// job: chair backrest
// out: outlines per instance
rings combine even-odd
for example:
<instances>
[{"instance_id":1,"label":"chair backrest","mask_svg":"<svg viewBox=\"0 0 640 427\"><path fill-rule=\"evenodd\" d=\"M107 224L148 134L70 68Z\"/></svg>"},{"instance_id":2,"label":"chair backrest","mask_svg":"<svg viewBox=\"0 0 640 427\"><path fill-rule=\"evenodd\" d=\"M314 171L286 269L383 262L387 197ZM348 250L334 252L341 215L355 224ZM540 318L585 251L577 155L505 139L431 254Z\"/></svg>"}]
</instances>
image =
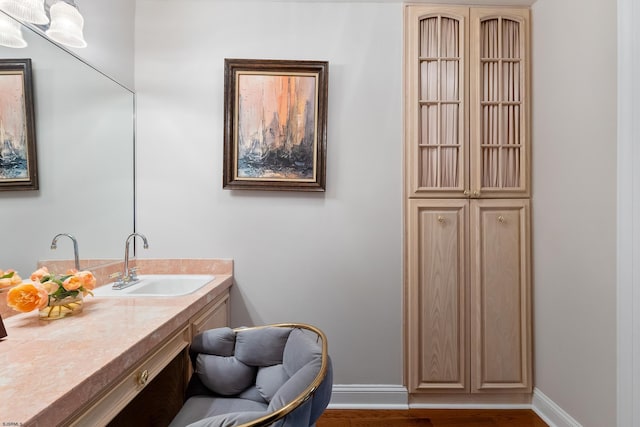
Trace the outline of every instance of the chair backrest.
<instances>
[{"instance_id":1,"label":"chair backrest","mask_svg":"<svg viewBox=\"0 0 640 427\"><path fill-rule=\"evenodd\" d=\"M254 427L271 425L286 426L299 426L304 424L299 419L305 419L304 425L313 425L329 403L332 384L332 369L324 333L317 328L307 324L290 323L238 329L220 328L203 332L194 338L190 351L195 374L206 388L219 396L240 397L268 404L267 413L249 423L241 425Z\"/></svg>"}]
</instances>

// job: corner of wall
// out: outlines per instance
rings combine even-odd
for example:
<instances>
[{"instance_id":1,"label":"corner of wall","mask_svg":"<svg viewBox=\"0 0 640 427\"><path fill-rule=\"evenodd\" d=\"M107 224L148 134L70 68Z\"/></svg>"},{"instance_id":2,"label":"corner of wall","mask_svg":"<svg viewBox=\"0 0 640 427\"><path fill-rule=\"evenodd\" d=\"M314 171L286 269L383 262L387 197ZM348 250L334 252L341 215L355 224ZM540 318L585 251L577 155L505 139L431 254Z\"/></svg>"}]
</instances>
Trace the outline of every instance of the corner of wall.
<instances>
[{"instance_id":1,"label":"corner of wall","mask_svg":"<svg viewBox=\"0 0 640 427\"><path fill-rule=\"evenodd\" d=\"M572 417L558 405L538 389L535 387L532 402L532 410L544 421L551 427L582 427L582 425Z\"/></svg>"}]
</instances>

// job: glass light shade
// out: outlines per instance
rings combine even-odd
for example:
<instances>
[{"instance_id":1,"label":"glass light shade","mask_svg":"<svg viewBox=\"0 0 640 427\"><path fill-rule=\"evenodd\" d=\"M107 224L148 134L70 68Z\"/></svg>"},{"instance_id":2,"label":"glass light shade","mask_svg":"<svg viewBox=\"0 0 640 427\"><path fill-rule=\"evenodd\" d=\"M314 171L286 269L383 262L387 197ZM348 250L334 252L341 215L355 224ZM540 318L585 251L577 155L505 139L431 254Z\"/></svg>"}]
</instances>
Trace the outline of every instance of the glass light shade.
<instances>
[{"instance_id":1,"label":"glass light shade","mask_svg":"<svg viewBox=\"0 0 640 427\"><path fill-rule=\"evenodd\" d=\"M27 42L24 40L21 29L21 24L3 13L0 13L0 45L12 48L23 48L27 46Z\"/></svg>"},{"instance_id":2,"label":"glass light shade","mask_svg":"<svg viewBox=\"0 0 640 427\"><path fill-rule=\"evenodd\" d=\"M51 24L46 32L46 35L51 39L66 46L77 48L82 48L88 46L83 36L84 19L78 10L73 6L63 1L59 1L50 7Z\"/></svg>"},{"instance_id":3,"label":"glass light shade","mask_svg":"<svg viewBox=\"0 0 640 427\"><path fill-rule=\"evenodd\" d=\"M44 25L50 22L45 12L44 5L44 0L0 0L0 9L10 15L22 21L39 25Z\"/></svg>"}]
</instances>

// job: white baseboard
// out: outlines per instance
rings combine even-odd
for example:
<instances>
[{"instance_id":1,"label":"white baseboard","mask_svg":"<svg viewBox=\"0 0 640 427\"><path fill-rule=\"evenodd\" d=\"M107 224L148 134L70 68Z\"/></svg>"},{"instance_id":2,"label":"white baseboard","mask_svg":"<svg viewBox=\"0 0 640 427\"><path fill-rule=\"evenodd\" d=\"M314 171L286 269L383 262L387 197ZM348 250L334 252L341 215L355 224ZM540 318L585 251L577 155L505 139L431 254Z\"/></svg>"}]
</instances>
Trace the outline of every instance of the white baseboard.
<instances>
[{"instance_id":1,"label":"white baseboard","mask_svg":"<svg viewBox=\"0 0 640 427\"><path fill-rule=\"evenodd\" d=\"M534 388L532 403L532 410L544 421L551 427L583 427L580 423L573 418L552 400L538 389Z\"/></svg>"},{"instance_id":2,"label":"white baseboard","mask_svg":"<svg viewBox=\"0 0 640 427\"><path fill-rule=\"evenodd\" d=\"M408 409L408 394L407 390L404 386L396 385L371 385L367 384L341 385L333 385L331 401L328 407L330 409Z\"/></svg>"},{"instance_id":3,"label":"white baseboard","mask_svg":"<svg viewBox=\"0 0 640 427\"><path fill-rule=\"evenodd\" d=\"M400 385L374 385L364 384L342 385L338 384L333 386L331 401L328 407L330 409L399 409L404 410L409 409L407 388ZM410 408L437 409L531 409L544 421L551 427L582 427L582 425L573 418L559 406L537 388L535 387L531 404L485 404L481 403L457 404L453 403L423 404L412 404Z\"/></svg>"},{"instance_id":4,"label":"white baseboard","mask_svg":"<svg viewBox=\"0 0 640 427\"><path fill-rule=\"evenodd\" d=\"M419 403L411 404L409 408L416 409L488 409L511 410L518 409L531 409L531 404L523 403L479 403L473 402L475 403Z\"/></svg>"},{"instance_id":5,"label":"white baseboard","mask_svg":"<svg viewBox=\"0 0 640 427\"><path fill-rule=\"evenodd\" d=\"M394 409L407 410L411 408L420 409L531 409L531 404L527 403L482 403L478 402L472 403L454 403L448 402L423 404L421 403L408 404L408 391L405 386L398 385L338 384L333 386L331 401L328 407L330 409Z\"/></svg>"}]
</instances>

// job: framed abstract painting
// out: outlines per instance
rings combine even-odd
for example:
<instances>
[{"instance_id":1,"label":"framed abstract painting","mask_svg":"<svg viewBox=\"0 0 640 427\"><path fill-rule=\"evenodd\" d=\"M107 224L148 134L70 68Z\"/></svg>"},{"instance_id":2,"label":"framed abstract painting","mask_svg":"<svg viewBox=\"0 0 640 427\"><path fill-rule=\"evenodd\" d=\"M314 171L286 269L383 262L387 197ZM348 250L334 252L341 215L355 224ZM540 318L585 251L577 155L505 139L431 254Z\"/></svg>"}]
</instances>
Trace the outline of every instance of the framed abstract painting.
<instances>
[{"instance_id":1,"label":"framed abstract painting","mask_svg":"<svg viewBox=\"0 0 640 427\"><path fill-rule=\"evenodd\" d=\"M224 94L225 115L224 120L224 159L223 188L231 189L309 191L325 191L326 171L327 103L328 91L328 61L225 59Z\"/></svg>"},{"instance_id":2,"label":"framed abstract painting","mask_svg":"<svg viewBox=\"0 0 640 427\"><path fill-rule=\"evenodd\" d=\"M0 59L0 191L13 190L38 190L36 151L35 121L34 113L31 59Z\"/></svg>"}]
</instances>

